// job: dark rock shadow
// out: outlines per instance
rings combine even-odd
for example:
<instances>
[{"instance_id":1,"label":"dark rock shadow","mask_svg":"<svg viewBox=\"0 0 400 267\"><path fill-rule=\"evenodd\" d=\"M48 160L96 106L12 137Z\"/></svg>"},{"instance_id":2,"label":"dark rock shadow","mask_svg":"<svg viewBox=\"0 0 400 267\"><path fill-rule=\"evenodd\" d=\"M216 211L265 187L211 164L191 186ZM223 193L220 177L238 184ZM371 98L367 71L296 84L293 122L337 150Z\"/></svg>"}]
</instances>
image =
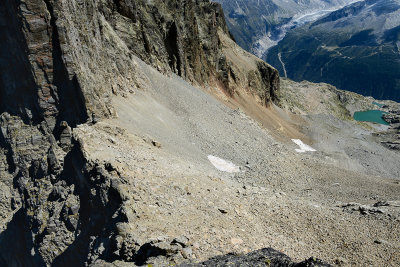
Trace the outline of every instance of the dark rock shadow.
<instances>
[{"instance_id":1,"label":"dark rock shadow","mask_svg":"<svg viewBox=\"0 0 400 267\"><path fill-rule=\"evenodd\" d=\"M13 115L21 117L26 124L38 124L42 119L39 110L39 101L37 93L38 89L34 79L27 51L29 51L26 40L22 31L21 11L19 10L20 1L10 0L4 0L0 2L0 95L0 113L7 112Z\"/></svg>"},{"instance_id":2,"label":"dark rock shadow","mask_svg":"<svg viewBox=\"0 0 400 267\"><path fill-rule=\"evenodd\" d=\"M31 231L28 227L24 212L21 207L14 215L12 219L8 224L6 230L0 234L0 266L24 267L27 266L45 266L45 264L39 253L37 253L34 249Z\"/></svg>"},{"instance_id":3,"label":"dark rock shadow","mask_svg":"<svg viewBox=\"0 0 400 267\"><path fill-rule=\"evenodd\" d=\"M112 187L106 188L102 187L105 183L106 176L95 166L88 167L85 159L77 145L75 145L73 150L65 157L64 168L61 178L69 184L75 184L75 190L74 194L79 195L80 205L78 225L75 231L77 235L74 242L61 254L53 261L52 266L83 266L92 260L90 256L94 254L93 258L100 258L108 261L112 261L116 259L113 253L116 249L113 239L117 223L127 221L125 216L117 212L121 206L122 200L118 192ZM100 200L100 195L107 195L107 202L105 203ZM104 251L97 254L96 249L100 245L104 247ZM98 190L95 198L91 192L93 189Z\"/></svg>"}]
</instances>

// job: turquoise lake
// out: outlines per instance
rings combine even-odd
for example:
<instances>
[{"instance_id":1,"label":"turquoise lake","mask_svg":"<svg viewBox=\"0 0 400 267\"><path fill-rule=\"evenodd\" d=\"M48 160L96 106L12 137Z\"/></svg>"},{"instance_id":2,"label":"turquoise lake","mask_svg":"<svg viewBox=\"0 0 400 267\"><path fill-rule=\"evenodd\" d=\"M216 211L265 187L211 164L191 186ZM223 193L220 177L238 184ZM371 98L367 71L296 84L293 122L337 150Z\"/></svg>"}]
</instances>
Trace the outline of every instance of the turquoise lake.
<instances>
[{"instance_id":1,"label":"turquoise lake","mask_svg":"<svg viewBox=\"0 0 400 267\"><path fill-rule=\"evenodd\" d=\"M381 104L374 101L374 102L371 103L381 108L385 105L383 104Z\"/></svg>"},{"instance_id":2,"label":"turquoise lake","mask_svg":"<svg viewBox=\"0 0 400 267\"><path fill-rule=\"evenodd\" d=\"M389 125L389 123L388 123L382 119L382 115L387 113L379 110L369 110L367 111L355 112L353 117L354 117L355 120L360 121L373 122L385 125Z\"/></svg>"}]
</instances>

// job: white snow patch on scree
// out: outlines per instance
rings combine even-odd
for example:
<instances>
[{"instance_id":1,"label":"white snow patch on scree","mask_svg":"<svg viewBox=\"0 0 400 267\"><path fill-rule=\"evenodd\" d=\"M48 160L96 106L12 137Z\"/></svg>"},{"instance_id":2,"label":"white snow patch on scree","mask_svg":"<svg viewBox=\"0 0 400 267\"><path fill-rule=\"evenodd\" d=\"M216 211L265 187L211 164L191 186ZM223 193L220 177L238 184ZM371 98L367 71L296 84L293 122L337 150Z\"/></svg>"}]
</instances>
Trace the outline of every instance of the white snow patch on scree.
<instances>
[{"instance_id":1,"label":"white snow patch on scree","mask_svg":"<svg viewBox=\"0 0 400 267\"><path fill-rule=\"evenodd\" d=\"M305 144L299 139L292 139L293 142L297 144L300 148L301 149L295 149L296 152L303 153L308 151L313 152L317 151L316 150L310 146L306 144Z\"/></svg>"},{"instance_id":2,"label":"white snow patch on scree","mask_svg":"<svg viewBox=\"0 0 400 267\"><path fill-rule=\"evenodd\" d=\"M240 167L237 166L231 162L212 155L208 155L208 159L212 164L215 168L221 171L227 172L231 173L240 172Z\"/></svg>"}]
</instances>

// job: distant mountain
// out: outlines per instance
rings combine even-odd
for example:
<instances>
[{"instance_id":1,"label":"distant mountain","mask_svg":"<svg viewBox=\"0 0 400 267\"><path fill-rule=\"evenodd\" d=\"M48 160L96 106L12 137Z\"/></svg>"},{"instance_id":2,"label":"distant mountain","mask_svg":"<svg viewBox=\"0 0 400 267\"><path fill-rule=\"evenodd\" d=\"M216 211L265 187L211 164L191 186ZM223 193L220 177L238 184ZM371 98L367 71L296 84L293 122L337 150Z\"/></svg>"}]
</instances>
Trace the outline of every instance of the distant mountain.
<instances>
[{"instance_id":1,"label":"distant mountain","mask_svg":"<svg viewBox=\"0 0 400 267\"><path fill-rule=\"evenodd\" d=\"M285 35L288 30L315 20L324 15L355 1L356 0L234 0L214 0L222 4L229 29L239 45L245 49L255 54L260 57L272 46L276 45Z\"/></svg>"},{"instance_id":2,"label":"distant mountain","mask_svg":"<svg viewBox=\"0 0 400 267\"><path fill-rule=\"evenodd\" d=\"M313 22L290 31L282 41L275 47L269 50L265 59L280 70L281 74L297 81L306 80L317 82L327 82L340 88L371 96L378 99L385 99L400 100L400 0L367 0L354 3L331 13Z\"/></svg>"}]
</instances>

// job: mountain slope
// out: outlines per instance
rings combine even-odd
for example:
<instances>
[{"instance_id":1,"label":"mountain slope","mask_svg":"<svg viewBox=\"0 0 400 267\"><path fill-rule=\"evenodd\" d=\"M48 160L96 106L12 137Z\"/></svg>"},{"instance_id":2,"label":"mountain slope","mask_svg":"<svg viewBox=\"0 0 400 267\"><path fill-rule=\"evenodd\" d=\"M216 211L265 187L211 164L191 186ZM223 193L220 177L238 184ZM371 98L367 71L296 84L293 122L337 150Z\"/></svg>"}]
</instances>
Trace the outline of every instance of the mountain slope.
<instances>
[{"instance_id":1,"label":"mountain slope","mask_svg":"<svg viewBox=\"0 0 400 267\"><path fill-rule=\"evenodd\" d=\"M334 12L312 23L292 31L275 47L270 50L267 59L283 73L286 72L288 77L298 81L303 80L308 80L316 82L326 82L343 89L353 91L365 95L369 95L379 99L387 99L400 100L400 56L399 49L400 1L367 0L356 3Z\"/></svg>"},{"instance_id":2,"label":"mountain slope","mask_svg":"<svg viewBox=\"0 0 400 267\"><path fill-rule=\"evenodd\" d=\"M371 107L373 99L339 91L328 85L287 83L281 82L277 70L240 48L228 35L219 5L205 0L138 0L5 0L0 3L0 117L0 266L144 266L191 265L217 255L236 253L263 265L321 264L319 260L305 258L316 256L334 264L381 266L386 264L399 265L400 227L398 203L399 181L399 152L381 145L377 130L385 130L378 126L351 121L349 109ZM205 264L223 264L235 257L227 256L210 259ZM299 140L317 149L312 152L298 151ZM399 104L387 101L390 110L400 110ZM399 119L391 112L393 129ZM250 252L268 247L284 252L294 259L272 249Z\"/></svg>"}]
</instances>

